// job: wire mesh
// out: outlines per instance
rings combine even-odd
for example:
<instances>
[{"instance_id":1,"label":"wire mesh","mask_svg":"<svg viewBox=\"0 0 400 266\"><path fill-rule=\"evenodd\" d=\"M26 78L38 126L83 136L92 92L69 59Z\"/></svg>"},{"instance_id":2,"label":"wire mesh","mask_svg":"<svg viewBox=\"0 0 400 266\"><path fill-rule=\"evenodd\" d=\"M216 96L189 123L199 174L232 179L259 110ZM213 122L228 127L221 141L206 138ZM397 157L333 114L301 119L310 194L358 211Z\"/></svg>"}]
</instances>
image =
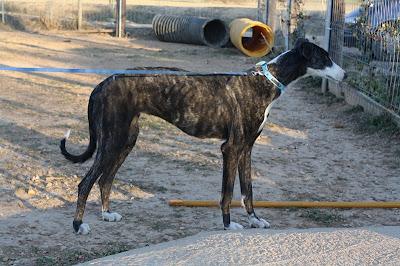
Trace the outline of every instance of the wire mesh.
<instances>
[{"instance_id":1,"label":"wire mesh","mask_svg":"<svg viewBox=\"0 0 400 266\"><path fill-rule=\"evenodd\" d=\"M321 46L322 46L324 40L325 24L326 14L326 10L327 0L306 0L304 2L305 18L304 25L308 25L305 29L305 37Z\"/></svg>"},{"instance_id":2,"label":"wire mesh","mask_svg":"<svg viewBox=\"0 0 400 266\"><path fill-rule=\"evenodd\" d=\"M400 115L400 74L399 70L400 48L400 0L381 0L369 1L354 0L352 1L346 1L345 10L345 25L342 31L344 34L343 65L349 76L348 83L387 108ZM333 39L335 45L338 40ZM333 12L339 12L337 8Z\"/></svg>"},{"instance_id":3,"label":"wire mesh","mask_svg":"<svg viewBox=\"0 0 400 266\"><path fill-rule=\"evenodd\" d=\"M259 0L214 0L210 1L200 0L127 0L126 17L128 22L140 24L150 24L153 18L156 14L177 15L184 15L204 17L210 17L222 19L228 23L235 18L244 17L252 19L257 19L259 15L258 8ZM8 23L15 23L28 24L27 20L36 20L40 23L46 24L46 27L59 28L75 28L78 16L78 0L1 0L5 2L5 9L7 16ZM116 0L81 0L83 12L83 20L86 25L98 24L115 23L115 12Z\"/></svg>"},{"instance_id":4,"label":"wire mesh","mask_svg":"<svg viewBox=\"0 0 400 266\"><path fill-rule=\"evenodd\" d=\"M347 83L394 112L400 114L400 12L400 0L333 0L330 22L330 34L329 51L331 58L345 69L349 76ZM276 40L275 47L287 49L292 47L297 38L304 37L322 46L324 39L327 0L280 0L276 14Z\"/></svg>"},{"instance_id":5,"label":"wire mesh","mask_svg":"<svg viewBox=\"0 0 400 266\"><path fill-rule=\"evenodd\" d=\"M284 50L292 48L297 38L306 38L320 45L322 45L324 38L324 30L326 11L326 0L279 0L276 7L274 19L275 31L275 50Z\"/></svg>"},{"instance_id":6,"label":"wire mesh","mask_svg":"<svg viewBox=\"0 0 400 266\"><path fill-rule=\"evenodd\" d=\"M332 6L330 26L329 52L331 58L339 65L343 66L343 50L344 34L345 0L332 0Z\"/></svg>"},{"instance_id":7,"label":"wire mesh","mask_svg":"<svg viewBox=\"0 0 400 266\"><path fill-rule=\"evenodd\" d=\"M343 66L349 75L348 83L391 110L400 114L400 16L400 0L333 0L330 35L329 52L334 61ZM126 15L128 23L150 24L155 14L180 15L186 15L219 18L228 23L236 18L245 17L252 19L266 18L263 14L267 0L214 0L210 1L200 0L127 0L127 6ZM304 37L318 44L323 46L327 5L327 0L276 0L276 6L270 19L275 28L275 48L278 52L292 47L297 38ZM23 29L31 23L49 28L76 28L78 21L78 0L4 0L5 6L6 22ZM115 20L115 0L81 0L84 25L88 26L107 25L113 27Z\"/></svg>"},{"instance_id":8,"label":"wire mesh","mask_svg":"<svg viewBox=\"0 0 400 266\"><path fill-rule=\"evenodd\" d=\"M45 0L4 0L5 21L6 23L19 29L24 29L32 27L44 27L48 29L59 28L76 28L77 24L78 8L78 4L77 0L57 0L53 1Z\"/></svg>"}]
</instances>

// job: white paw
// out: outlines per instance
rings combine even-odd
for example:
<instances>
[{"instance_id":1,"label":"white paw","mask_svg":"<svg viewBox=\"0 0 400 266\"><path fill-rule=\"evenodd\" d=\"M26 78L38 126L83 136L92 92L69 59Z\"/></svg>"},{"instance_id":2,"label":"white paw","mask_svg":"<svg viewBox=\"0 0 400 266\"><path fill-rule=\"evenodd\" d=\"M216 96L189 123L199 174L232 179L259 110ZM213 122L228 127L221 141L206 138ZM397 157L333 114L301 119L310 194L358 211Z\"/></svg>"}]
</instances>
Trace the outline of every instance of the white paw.
<instances>
[{"instance_id":1,"label":"white paw","mask_svg":"<svg viewBox=\"0 0 400 266\"><path fill-rule=\"evenodd\" d=\"M254 214L252 214L248 216L249 220L250 227L255 228L269 228L270 226L270 224L265 220L261 218L257 218Z\"/></svg>"},{"instance_id":2,"label":"white paw","mask_svg":"<svg viewBox=\"0 0 400 266\"><path fill-rule=\"evenodd\" d=\"M86 223L82 223L79 228L78 232L76 233L79 234L85 235L89 234L90 230L90 228L88 224Z\"/></svg>"},{"instance_id":3,"label":"white paw","mask_svg":"<svg viewBox=\"0 0 400 266\"><path fill-rule=\"evenodd\" d=\"M121 215L115 212L102 212L102 217L104 221L112 222L116 222L121 221L122 217Z\"/></svg>"},{"instance_id":4,"label":"white paw","mask_svg":"<svg viewBox=\"0 0 400 266\"><path fill-rule=\"evenodd\" d=\"M234 222L230 222L229 226L228 227L224 227L225 230L239 230L243 229L243 226L239 224Z\"/></svg>"}]
</instances>

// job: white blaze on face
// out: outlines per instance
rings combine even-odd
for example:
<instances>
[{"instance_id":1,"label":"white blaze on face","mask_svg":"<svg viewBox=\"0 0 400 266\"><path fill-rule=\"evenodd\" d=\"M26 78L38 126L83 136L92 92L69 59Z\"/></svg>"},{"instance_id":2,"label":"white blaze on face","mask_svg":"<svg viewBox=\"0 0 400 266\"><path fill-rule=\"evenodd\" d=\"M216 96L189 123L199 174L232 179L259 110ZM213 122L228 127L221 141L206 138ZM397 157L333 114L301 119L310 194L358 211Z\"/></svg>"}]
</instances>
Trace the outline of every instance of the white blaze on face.
<instances>
[{"instance_id":1,"label":"white blaze on face","mask_svg":"<svg viewBox=\"0 0 400 266\"><path fill-rule=\"evenodd\" d=\"M345 71L339 66L336 63L332 62L333 63L332 66L324 68L325 69L315 69L308 67L307 70L307 75L316 76L323 78L326 78L335 81L341 81L343 80L345 75Z\"/></svg>"}]
</instances>

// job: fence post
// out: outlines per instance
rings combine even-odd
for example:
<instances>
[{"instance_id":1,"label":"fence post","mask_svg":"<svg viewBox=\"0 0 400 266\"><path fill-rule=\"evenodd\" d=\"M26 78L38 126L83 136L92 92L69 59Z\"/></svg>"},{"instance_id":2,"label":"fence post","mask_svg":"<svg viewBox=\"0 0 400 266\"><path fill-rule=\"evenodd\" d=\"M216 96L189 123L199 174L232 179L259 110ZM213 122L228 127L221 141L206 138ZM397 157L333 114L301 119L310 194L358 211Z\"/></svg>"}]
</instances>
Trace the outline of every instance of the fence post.
<instances>
[{"instance_id":1,"label":"fence post","mask_svg":"<svg viewBox=\"0 0 400 266\"><path fill-rule=\"evenodd\" d=\"M289 50L290 38L291 19L292 0L288 0L288 6L287 11L288 15L287 24L287 35L285 39L285 49L288 50Z\"/></svg>"},{"instance_id":2,"label":"fence post","mask_svg":"<svg viewBox=\"0 0 400 266\"><path fill-rule=\"evenodd\" d=\"M77 29L80 30L82 29L82 18L83 20L82 16L83 18L82 5L82 0L78 0L78 14Z\"/></svg>"},{"instance_id":3,"label":"fence post","mask_svg":"<svg viewBox=\"0 0 400 266\"><path fill-rule=\"evenodd\" d=\"M6 0L1 0L1 9L2 19L2 23L5 24L5 10L4 1Z\"/></svg>"},{"instance_id":4,"label":"fence post","mask_svg":"<svg viewBox=\"0 0 400 266\"><path fill-rule=\"evenodd\" d=\"M257 12L258 10L257 15L257 20L260 21L262 20L262 10L261 12L262 8L262 4L263 0L258 0L257 5Z\"/></svg>"},{"instance_id":5,"label":"fence post","mask_svg":"<svg viewBox=\"0 0 400 266\"><path fill-rule=\"evenodd\" d=\"M267 0L268 2L267 8L266 11L266 23L272 30L275 33L276 14L276 0Z\"/></svg>"},{"instance_id":6,"label":"fence post","mask_svg":"<svg viewBox=\"0 0 400 266\"><path fill-rule=\"evenodd\" d=\"M125 34L126 16L126 0L117 0L117 4L116 15L117 19L116 20L116 37L120 38L124 36Z\"/></svg>"},{"instance_id":7,"label":"fence post","mask_svg":"<svg viewBox=\"0 0 400 266\"><path fill-rule=\"evenodd\" d=\"M325 31L323 47L325 50L329 52L331 36L331 25L332 15L333 1L335 0L327 0L327 6L325 24ZM326 93L328 88L328 81L327 79L323 79L322 82L321 91L322 93Z\"/></svg>"}]
</instances>

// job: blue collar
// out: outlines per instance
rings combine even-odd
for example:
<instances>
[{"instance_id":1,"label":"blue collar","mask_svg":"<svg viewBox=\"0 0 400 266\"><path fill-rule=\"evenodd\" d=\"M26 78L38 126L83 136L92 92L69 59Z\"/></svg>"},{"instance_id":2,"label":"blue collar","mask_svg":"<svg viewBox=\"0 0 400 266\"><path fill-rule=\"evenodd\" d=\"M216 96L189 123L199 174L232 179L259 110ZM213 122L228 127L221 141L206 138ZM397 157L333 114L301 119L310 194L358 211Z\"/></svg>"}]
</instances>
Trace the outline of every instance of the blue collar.
<instances>
[{"instance_id":1,"label":"blue collar","mask_svg":"<svg viewBox=\"0 0 400 266\"><path fill-rule=\"evenodd\" d=\"M256 64L256 66L261 66L262 70L262 73L259 73L263 75L270 81L279 89L281 94L283 94L286 88L286 86L284 85L273 76L268 69L268 66L266 62L265 61L261 61Z\"/></svg>"}]
</instances>

